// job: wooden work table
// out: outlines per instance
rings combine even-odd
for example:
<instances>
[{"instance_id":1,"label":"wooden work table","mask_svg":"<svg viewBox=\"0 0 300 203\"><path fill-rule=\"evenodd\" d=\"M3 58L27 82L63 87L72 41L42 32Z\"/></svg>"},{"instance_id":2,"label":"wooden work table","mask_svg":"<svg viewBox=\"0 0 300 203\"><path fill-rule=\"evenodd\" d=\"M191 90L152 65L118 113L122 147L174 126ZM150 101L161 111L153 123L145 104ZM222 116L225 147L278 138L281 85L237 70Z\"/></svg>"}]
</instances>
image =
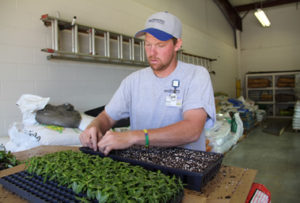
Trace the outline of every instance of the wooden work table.
<instances>
[{"instance_id":1,"label":"wooden work table","mask_svg":"<svg viewBox=\"0 0 300 203\"><path fill-rule=\"evenodd\" d=\"M238 167L226 166L222 165L219 171L215 177L204 187L203 187L201 192L198 192L185 189L183 203L223 203L227 203L231 202L235 203L245 202L246 199L256 175L257 171L252 169L236 168ZM79 151L79 147L61 146L41 146L25 151L14 153L14 154L18 160L23 161L31 157L36 156L41 156L48 153L52 153L57 151L70 150ZM3 203L7 202L22 203L27 201L8 191L0 184L0 202ZM25 164L22 164L15 167L8 169L0 171L0 178L23 170L25 169Z\"/></svg>"}]
</instances>

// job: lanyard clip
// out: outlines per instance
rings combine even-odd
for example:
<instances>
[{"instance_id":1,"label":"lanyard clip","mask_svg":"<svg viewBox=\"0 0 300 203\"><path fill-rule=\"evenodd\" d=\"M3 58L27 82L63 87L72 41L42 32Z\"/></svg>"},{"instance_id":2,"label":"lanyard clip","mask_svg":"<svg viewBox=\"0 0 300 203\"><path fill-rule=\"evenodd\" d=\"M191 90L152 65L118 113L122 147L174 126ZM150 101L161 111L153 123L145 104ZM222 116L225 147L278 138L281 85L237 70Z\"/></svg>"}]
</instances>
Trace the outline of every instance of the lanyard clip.
<instances>
[{"instance_id":1,"label":"lanyard clip","mask_svg":"<svg viewBox=\"0 0 300 203\"><path fill-rule=\"evenodd\" d=\"M178 79L174 79L173 81L172 79L172 86L174 89L173 93L176 94L177 91L176 90L180 85L180 81Z\"/></svg>"}]
</instances>

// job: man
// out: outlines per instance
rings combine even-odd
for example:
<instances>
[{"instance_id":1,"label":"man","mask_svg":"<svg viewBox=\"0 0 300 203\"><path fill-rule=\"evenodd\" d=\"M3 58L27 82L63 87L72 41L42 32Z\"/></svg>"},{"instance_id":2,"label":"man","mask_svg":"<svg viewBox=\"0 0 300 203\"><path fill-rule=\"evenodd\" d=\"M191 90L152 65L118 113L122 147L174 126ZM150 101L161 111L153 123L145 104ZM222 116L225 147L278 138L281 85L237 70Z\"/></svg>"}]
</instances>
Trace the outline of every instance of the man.
<instances>
[{"instance_id":1,"label":"man","mask_svg":"<svg viewBox=\"0 0 300 203\"><path fill-rule=\"evenodd\" d=\"M167 12L159 12L149 17L145 25L145 29L137 33L136 38L145 35L145 50L150 67L134 72L125 78L103 112L97 116L93 122L84 130L80 136L80 140L83 146L88 146L94 150L98 150L107 155L111 150L118 149L124 149L133 145L160 146L168 147L171 146L182 146L186 148L205 151L205 143L204 126L209 127L215 122L215 109L213 91L209 75L206 69L202 67L184 63L177 60L176 54L182 45L182 41L181 37L182 27L181 23L177 17ZM126 132L115 132L108 130L113 126L116 121L130 116L131 130Z\"/></svg>"}]
</instances>

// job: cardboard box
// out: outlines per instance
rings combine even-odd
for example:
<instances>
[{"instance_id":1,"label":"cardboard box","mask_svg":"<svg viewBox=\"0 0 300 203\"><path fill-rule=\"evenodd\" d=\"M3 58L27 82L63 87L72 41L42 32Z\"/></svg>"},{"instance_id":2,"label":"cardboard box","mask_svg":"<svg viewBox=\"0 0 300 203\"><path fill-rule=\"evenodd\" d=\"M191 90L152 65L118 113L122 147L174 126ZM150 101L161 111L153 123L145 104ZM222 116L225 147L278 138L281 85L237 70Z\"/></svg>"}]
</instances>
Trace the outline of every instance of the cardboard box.
<instances>
[{"instance_id":1,"label":"cardboard box","mask_svg":"<svg viewBox=\"0 0 300 203\"><path fill-rule=\"evenodd\" d=\"M182 203L235 203L245 202L246 199L256 175L257 171L252 169L246 169L229 166L222 165L219 172L217 174L205 187L203 187L201 192L198 192L185 189L184 197ZM61 146L40 146L30 150L14 153L17 159L23 161L31 157L36 156L41 156L45 154L52 153L57 151L70 150L79 151L79 147ZM22 203L27 201L8 191L0 185L0 202L7 202ZM23 170L25 169L25 164L22 164L15 167L8 169L0 171L0 178Z\"/></svg>"}]
</instances>

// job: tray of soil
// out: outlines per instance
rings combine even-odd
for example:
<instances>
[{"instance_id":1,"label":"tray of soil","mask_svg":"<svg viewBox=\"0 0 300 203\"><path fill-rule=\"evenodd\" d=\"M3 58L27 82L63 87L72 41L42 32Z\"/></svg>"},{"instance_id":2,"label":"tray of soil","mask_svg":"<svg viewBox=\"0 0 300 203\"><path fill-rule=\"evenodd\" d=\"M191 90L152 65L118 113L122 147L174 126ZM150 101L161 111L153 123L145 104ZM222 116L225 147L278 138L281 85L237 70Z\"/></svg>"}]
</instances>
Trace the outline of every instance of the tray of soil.
<instances>
[{"instance_id":1,"label":"tray of soil","mask_svg":"<svg viewBox=\"0 0 300 203\"><path fill-rule=\"evenodd\" d=\"M129 163L133 165L138 165L143 167L148 170L155 171L159 170L163 173L167 175L174 175L182 180L184 187L192 190L201 191L201 187L202 187L214 177L220 168L223 158L223 154L208 152L199 151L186 149L178 147L169 147L171 148L157 147L134 146L124 150L117 150L111 151L108 156L114 160ZM94 155L98 155L101 157L106 157L103 153L96 151L87 147L81 147L80 150L85 153Z\"/></svg>"},{"instance_id":2,"label":"tray of soil","mask_svg":"<svg viewBox=\"0 0 300 203\"><path fill-rule=\"evenodd\" d=\"M75 152L69 150L46 155L42 157L34 157L28 160L26 164L27 170L0 178L0 182L5 188L14 193L31 202L150 202L163 202L178 203L182 201L183 195L183 185L180 179L174 176L170 177L160 172L149 171L139 166L133 166L128 163L115 161L107 157L103 158L97 155L90 155L80 152Z\"/></svg>"}]
</instances>

